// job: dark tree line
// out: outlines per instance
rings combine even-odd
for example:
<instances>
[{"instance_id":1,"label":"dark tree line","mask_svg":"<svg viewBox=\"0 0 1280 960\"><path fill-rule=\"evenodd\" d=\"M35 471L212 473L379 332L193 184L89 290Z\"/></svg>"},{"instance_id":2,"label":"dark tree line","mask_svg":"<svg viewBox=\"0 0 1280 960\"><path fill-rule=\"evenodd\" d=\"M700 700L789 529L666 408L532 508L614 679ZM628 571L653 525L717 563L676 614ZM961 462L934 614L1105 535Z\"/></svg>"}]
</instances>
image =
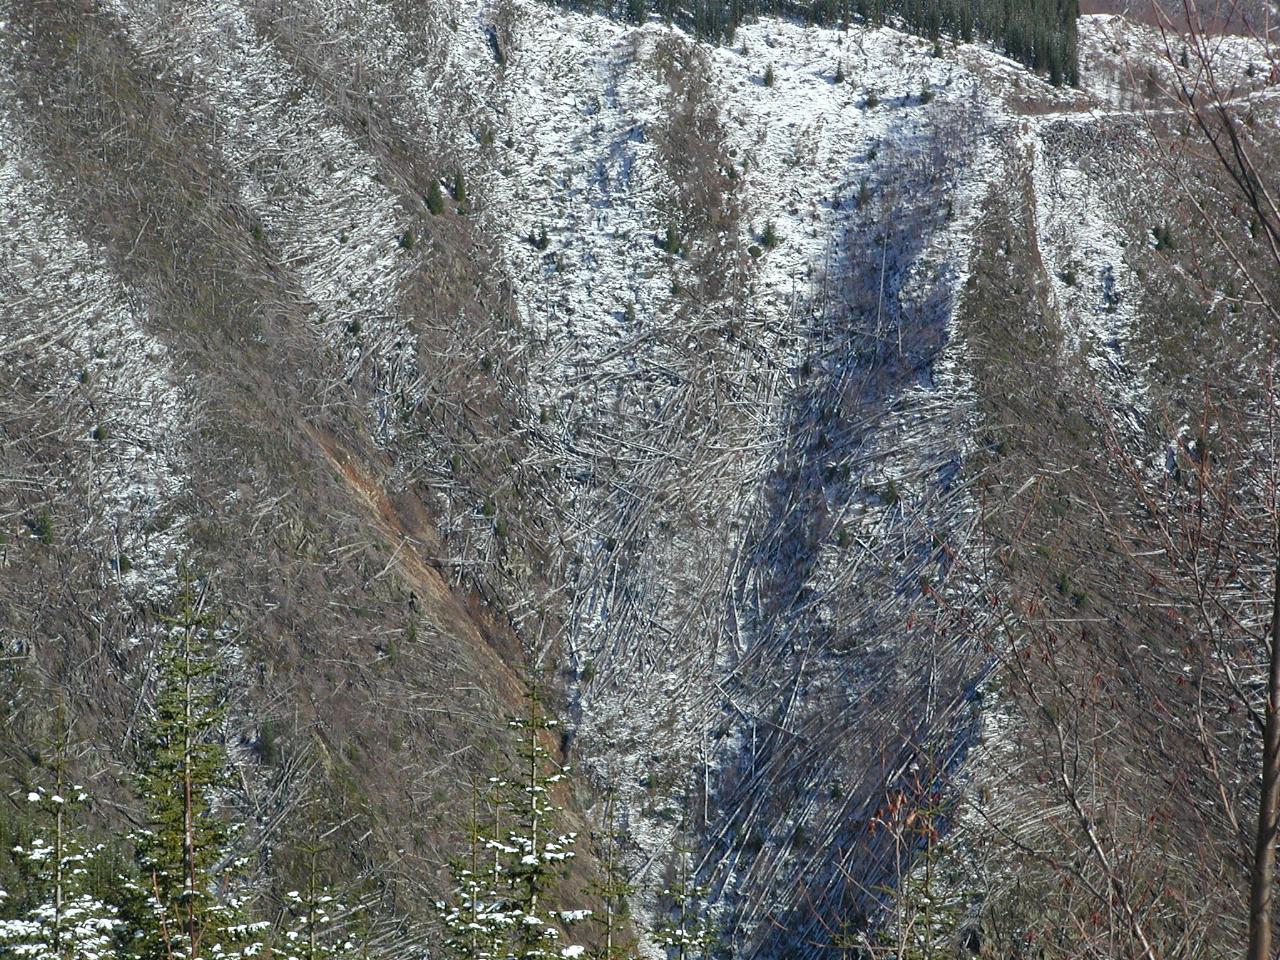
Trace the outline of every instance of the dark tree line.
<instances>
[{"instance_id":1,"label":"dark tree line","mask_svg":"<svg viewBox=\"0 0 1280 960\"><path fill-rule=\"evenodd\" d=\"M1054 84L1077 83L1076 24L1079 11L1078 0L809 0L581 0L558 0L562 5L578 10L603 13L640 24L652 16L680 25L700 38L720 42L731 42L738 24L760 15L792 16L817 25L847 25L855 21L879 26L891 24L936 41L945 36L968 43L976 39L990 41L1014 59L1047 76Z\"/></svg>"}]
</instances>

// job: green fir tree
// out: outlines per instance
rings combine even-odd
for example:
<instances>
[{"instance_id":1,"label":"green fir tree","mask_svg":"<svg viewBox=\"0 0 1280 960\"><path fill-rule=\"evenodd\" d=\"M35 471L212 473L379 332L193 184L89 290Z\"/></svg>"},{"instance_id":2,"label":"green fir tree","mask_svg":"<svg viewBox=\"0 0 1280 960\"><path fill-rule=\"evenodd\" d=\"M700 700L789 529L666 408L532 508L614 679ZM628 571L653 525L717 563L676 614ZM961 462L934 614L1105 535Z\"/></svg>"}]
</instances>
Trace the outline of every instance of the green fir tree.
<instances>
[{"instance_id":1,"label":"green fir tree","mask_svg":"<svg viewBox=\"0 0 1280 960\"><path fill-rule=\"evenodd\" d=\"M500 821L496 819L486 825L480 818L480 790L473 783L467 854L454 860L450 867L455 891L452 903L439 903L441 924L445 932L443 944L449 957L459 960L500 960L505 955L513 913L509 911L508 896L502 889L506 879L503 847L496 842Z\"/></svg>"},{"instance_id":2,"label":"green fir tree","mask_svg":"<svg viewBox=\"0 0 1280 960\"><path fill-rule=\"evenodd\" d=\"M685 841L675 847L671 869L672 879L661 894L668 906L654 928L655 942L664 949L669 960L711 960L720 946L719 926L709 915L706 908L708 889L697 881L692 861L694 854Z\"/></svg>"},{"instance_id":3,"label":"green fir tree","mask_svg":"<svg viewBox=\"0 0 1280 960\"><path fill-rule=\"evenodd\" d=\"M560 833L557 824L561 810L551 795L569 771L559 765L543 742L560 724L544 712L536 687L527 694L528 711L508 724L518 732L517 764L503 777L493 777L483 799L476 795L470 824L468 853L453 864L454 892L449 901L438 904L448 955L455 960L540 960L583 957L585 947L565 943L564 930L590 917L590 911L563 908L559 888L567 863L574 857L575 833ZM492 819L480 820L481 802L492 811Z\"/></svg>"},{"instance_id":4,"label":"green fir tree","mask_svg":"<svg viewBox=\"0 0 1280 960\"><path fill-rule=\"evenodd\" d=\"M260 950L259 935L265 925L246 922L243 902L238 897L241 866L233 846L234 833L214 797L226 784L227 756L218 731L224 715L217 675L215 636L221 620L210 608L207 589L183 569L172 613L162 617L165 629L156 664L158 683L144 757L137 784L145 805L146 827L136 838L136 856L145 899L150 916L142 957L193 959L249 956Z\"/></svg>"},{"instance_id":5,"label":"green fir tree","mask_svg":"<svg viewBox=\"0 0 1280 960\"><path fill-rule=\"evenodd\" d=\"M434 215L439 215L443 213L444 209L444 201L439 182L434 176L428 184L428 188L425 200L429 212Z\"/></svg>"},{"instance_id":6,"label":"green fir tree","mask_svg":"<svg viewBox=\"0 0 1280 960\"><path fill-rule=\"evenodd\" d=\"M64 732L56 742L49 784L33 786L26 794L27 806L36 825L32 838L11 850L24 874L25 890L18 903L8 903L9 893L0 889L0 909L14 916L0 920L0 956L38 960L114 960L124 925L115 906L101 899L94 883L104 852L103 846L91 844L86 837L83 814L90 799L81 786L70 781L65 769L70 739Z\"/></svg>"},{"instance_id":7,"label":"green fir tree","mask_svg":"<svg viewBox=\"0 0 1280 960\"><path fill-rule=\"evenodd\" d=\"M309 862L307 881L303 889L289 891L285 896L285 924L269 954L277 960L343 960L357 956L358 944L349 931L350 918L356 911L344 905L323 880L319 866L319 858L323 848L317 843L308 844L305 852Z\"/></svg>"},{"instance_id":8,"label":"green fir tree","mask_svg":"<svg viewBox=\"0 0 1280 960\"><path fill-rule=\"evenodd\" d=\"M596 858L602 877L591 889L603 902L603 910L593 918L598 946L592 955L595 960L632 960L638 956L637 945L629 933L629 910L628 899L637 889L628 881L622 855L619 829L616 819L615 799L611 791L605 798L605 818L604 829L596 842Z\"/></svg>"}]
</instances>

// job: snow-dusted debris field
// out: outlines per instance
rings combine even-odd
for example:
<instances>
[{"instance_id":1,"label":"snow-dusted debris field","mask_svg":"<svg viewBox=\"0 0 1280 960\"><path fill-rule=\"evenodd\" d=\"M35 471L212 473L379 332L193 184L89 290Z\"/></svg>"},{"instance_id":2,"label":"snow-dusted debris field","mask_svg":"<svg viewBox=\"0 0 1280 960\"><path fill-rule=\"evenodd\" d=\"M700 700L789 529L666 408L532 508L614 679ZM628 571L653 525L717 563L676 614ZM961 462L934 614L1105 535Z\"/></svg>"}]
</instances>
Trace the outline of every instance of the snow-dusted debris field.
<instances>
[{"instance_id":1,"label":"snow-dusted debris field","mask_svg":"<svg viewBox=\"0 0 1280 960\"><path fill-rule=\"evenodd\" d=\"M192 410L192 396L170 362L165 344L149 331L143 298L115 275L100 252L84 240L56 203L49 177L23 128L23 117L4 78L0 75L0 215L6 227L3 281L6 316L0 351L10 364L24 357L35 359L44 391L65 398L69 432L77 458L83 458L87 485L78 494L90 498L90 512L101 519L103 540L94 545L101 578L122 581L143 596L168 585L174 561L185 545L180 523L156 525L167 505L183 490L185 469L179 451L183 432Z\"/></svg>"},{"instance_id":2,"label":"snow-dusted debris field","mask_svg":"<svg viewBox=\"0 0 1280 960\"><path fill-rule=\"evenodd\" d=\"M234 536L191 535L201 520L176 509L193 487L245 520L237 535L274 565L262 589L284 598L256 626L302 638L277 669L295 679L337 628L307 606L369 625L326 672L373 660L333 686L359 690L386 668L406 718L373 709L387 728L342 756L377 755L390 793L411 795L413 813L467 788L461 765L496 747L485 725L528 664L563 694L568 726L561 745L583 782L576 816L598 817L607 784L626 835L623 853L642 916L660 911L674 848L693 850L716 917L758 956L789 956L831 910L872 911L901 863L873 816L886 796L943 774L962 782L971 745L996 728L979 706L993 655L990 620L970 604L984 551L974 452L991 446L991 342L1050 327L1054 366L1138 433L1156 401L1140 255L1167 245L1168 217L1152 218L1143 161L1171 74L1157 33L1112 16L1080 19L1080 89L1056 88L984 45L925 40L889 27L826 28L764 18L711 46L659 22L632 25L521 0L100 0L92 20L105 66L59 61L65 37L36 57L20 35L5 40L0 76L0 361L11 378L66 407L69 473L88 478L95 576L140 599L168 590L178 555L205 550L221 570L236 570ZM126 86L135 96L85 149L86 172L40 108L77 69L85 89ZM188 217L147 206L145 184L106 169L107 150L166 176L166 197L189 198L208 250L172 249L163 270L135 256L179 237ZM434 743L430 771L401 760L389 744L431 740L416 704L459 723L482 747ZM1237 37L1224 44L1222 61L1244 97L1272 98L1262 51ZM1030 279L992 318L970 300L994 265ZM317 694L263 669L263 714ZM30 489L7 507L26 543L49 533ZM224 443L228 476L196 476L180 450ZM445 844L427 830L385 844L437 862ZM402 652L427 643L453 686ZM326 494L290 497L295 475ZM925 744L944 769L923 773Z\"/></svg>"}]
</instances>

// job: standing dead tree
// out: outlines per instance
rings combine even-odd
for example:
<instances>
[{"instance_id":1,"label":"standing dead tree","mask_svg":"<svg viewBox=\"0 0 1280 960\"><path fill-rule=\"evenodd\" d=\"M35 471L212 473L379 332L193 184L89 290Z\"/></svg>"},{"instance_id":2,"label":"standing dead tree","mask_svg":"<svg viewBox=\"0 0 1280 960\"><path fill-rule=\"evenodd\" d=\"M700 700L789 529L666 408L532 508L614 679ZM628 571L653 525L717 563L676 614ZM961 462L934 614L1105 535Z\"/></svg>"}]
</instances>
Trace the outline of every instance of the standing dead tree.
<instances>
[{"instance_id":1,"label":"standing dead tree","mask_svg":"<svg viewBox=\"0 0 1280 960\"><path fill-rule=\"evenodd\" d=\"M1157 7L1165 55L1173 76L1172 91L1197 137L1195 142L1226 176L1236 198L1251 217L1249 249L1240 249L1229 226L1197 204L1196 209L1212 231L1217 246L1240 271L1249 290L1256 296L1256 308L1280 327L1280 298L1273 282L1280 268L1280 208L1273 170L1260 159L1275 149L1256 133L1252 81L1259 73L1251 57L1242 65L1239 57L1226 57L1223 43L1206 29L1206 17L1193 0L1184 0L1181 23L1175 23ZM1249 927L1247 956L1252 960L1267 960L1272 954L1275 849L1280 825L1280 517L1273 517L1273 573L1265 695L1261 720L1262 742L1260 789L1249 879ZM1267 21L1252 30L1253 50L1264 60L1267 79L1273 82L1280 76L1273 28ZM1236 2L1227 5L1227 20L1235 19ZM1174 34L1182 46L1175 59ZM1216 7L1211 11L1215 17L1224 12Z\"/></svg>"},{"instance_id":2,"label":"standing dead tree","mask_svg":"<svg viewBox=\"0 0 1280 960\"><path fill-rule=\"evenodd\" d=\"M1097 394L1084 364L1064 356L1060 382L1030 390L1013 406L996 404L991 429L1003 500L994 507L992 592L1003 614L1009 666L992 686L997 706L986 711L983 747L973 805L997 839L982 936L993 948L1023 949L1030 940L1047 956L1219 957L1251 939L1255 957L1267 956L1273 885L1275 740L1278 523L1277 286L1274 125L1264 119L1275 106L1256 79L1269 73L1268 44L1167 33L1165 76L1172 100L1142 114L1151 148L1127 174L1129 190L1151 180L1179 201L1178 238L1150 241L1142 221L1118 224L1118 232L1133 229L1124 259L1152 289L1164 278L1186 305L1163 327L1153 311L1148 332L1161 329L1160 344L1125 346L1142 361L1114 369L1147 390L1138 402ZM1032 426L1028 418L1058 411L1062 430ZM1010 278L1035 289L1038 259ZM1159 296L1135 290L1149 311ZM1053 336L1055 310L1040 327ZM1028 452L1015 441L1036 440Z\"/></svg>"}]
</instances>

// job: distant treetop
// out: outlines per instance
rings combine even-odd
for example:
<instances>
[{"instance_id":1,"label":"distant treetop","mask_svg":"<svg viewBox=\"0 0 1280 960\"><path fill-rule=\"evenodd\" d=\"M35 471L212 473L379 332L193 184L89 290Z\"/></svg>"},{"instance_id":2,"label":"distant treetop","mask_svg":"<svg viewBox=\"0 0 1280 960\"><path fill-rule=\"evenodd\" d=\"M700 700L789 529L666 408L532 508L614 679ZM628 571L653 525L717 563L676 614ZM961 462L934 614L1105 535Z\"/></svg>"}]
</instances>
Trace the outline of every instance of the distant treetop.
<instances>
[{"instance_id":1,"label":"distant treetop","mask_svg":"<svg viewBox=\"0 0 1280 960\"><path fill-rule=\"evenodd\" d=\"M1010 57L1043 74L1055 84L1077 84L1076 23L1079 13L1079 0L809 0L583 0L553 0L571 9L601 12L636 24L654 16L683 27L702 39L730 42L738 25L763 14L795 17L814 24L833 25L860 22L875 25L891 24L933 40L946 36L966 43L978 38L990 41Z\"/></svg>"}]
</instances>

